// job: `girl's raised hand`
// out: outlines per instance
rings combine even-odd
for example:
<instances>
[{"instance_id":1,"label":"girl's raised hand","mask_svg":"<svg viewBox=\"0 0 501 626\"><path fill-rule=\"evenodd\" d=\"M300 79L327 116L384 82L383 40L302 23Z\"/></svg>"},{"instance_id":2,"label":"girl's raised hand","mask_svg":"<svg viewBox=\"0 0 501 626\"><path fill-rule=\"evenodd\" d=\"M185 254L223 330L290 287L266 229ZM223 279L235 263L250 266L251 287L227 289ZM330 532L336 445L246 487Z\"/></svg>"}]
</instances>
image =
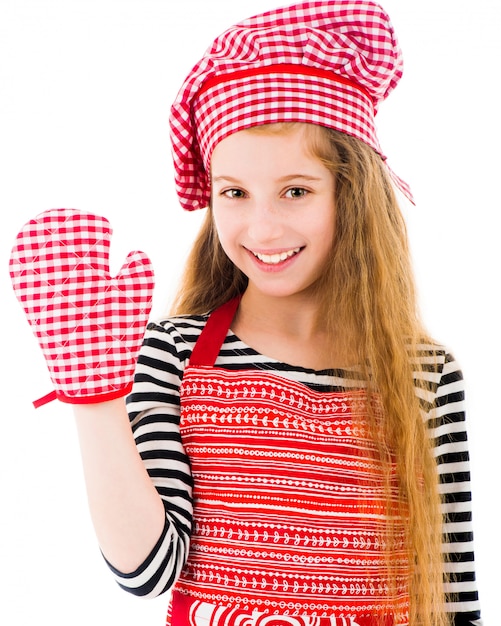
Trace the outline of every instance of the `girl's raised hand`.
<instances>
[{"instance_id":1,"label":"girl's raised hand","mask_svg":"<svg viewBox=\"0 0 501 626\"><path fill-rule=\"evenodd\" d=\"M154 273L149 258L142 252L130 252L118 275L111 277L109 271L109 249L112 230L106 218L70 209L54 209L42 213L25 225L18 235L10 257L10 273L14 289L43 351L55 390L34 404L38 406L55 398L71 404L87 404L105 401L126 395L130 390L137 357L152 304Z\"/></svg>"}]
</instances>

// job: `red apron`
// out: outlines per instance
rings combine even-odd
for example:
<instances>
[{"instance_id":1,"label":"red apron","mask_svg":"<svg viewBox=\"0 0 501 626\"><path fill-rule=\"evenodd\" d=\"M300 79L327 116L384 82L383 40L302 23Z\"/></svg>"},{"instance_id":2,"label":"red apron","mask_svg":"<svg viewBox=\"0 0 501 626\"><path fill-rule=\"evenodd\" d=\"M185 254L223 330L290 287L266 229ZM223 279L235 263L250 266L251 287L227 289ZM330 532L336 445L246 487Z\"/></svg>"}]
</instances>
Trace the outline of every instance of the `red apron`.
<instances>
[{"instance_id":1,"label":"red apron","mask_svg":"<svg viewBox=\"0 0 501 626\"><path fill-rule=\"evenodd\" d=\"M382 474L366 424L360 414L367 402L364 389L322 393L263 369L229 370L213 367L238 305L238 298L217 309L210 317L195 346L181 384L181 435L191 465L194 481L194 528L188 561L172 595L171 626L283 626L337 626L406 625L408 620L407 560L403 539L392 551L394 585L390 581L383 543L387 511ZM398 498L398 489L394 480L392 498Z\"/></svg>"}]
</instances>

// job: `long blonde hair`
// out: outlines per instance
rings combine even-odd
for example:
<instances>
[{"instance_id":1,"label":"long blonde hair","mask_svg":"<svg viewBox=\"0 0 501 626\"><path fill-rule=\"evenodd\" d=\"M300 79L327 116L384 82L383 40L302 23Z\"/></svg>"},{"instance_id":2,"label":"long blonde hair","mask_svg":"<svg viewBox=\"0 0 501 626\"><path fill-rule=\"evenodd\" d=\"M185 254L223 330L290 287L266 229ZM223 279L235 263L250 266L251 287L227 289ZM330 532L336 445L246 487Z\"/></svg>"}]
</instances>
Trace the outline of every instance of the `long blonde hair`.
<instances>
[{"instance_id":1,"label":"long blonde hair","mask_svg":"<svg viewBox=\"0 0 501 626\"><path fill-rule=\"evenodd\" d=\"M387 477L386 489L390 489L391 463L396 462L399 487L406 505L399 513L408 520L406 538L408 549L411 626L446 626L448 619L444 611L442 539L442 521L437 472L416 392L416 385L421 384L414 373L419 370L419 344L430 341L419 318L405 224L385 167L378 155L362 142L345 134L308 124L307 139L309 148L335 175L336 234L328 264L316 287L320 303L319 314L332 337L346 336L344 348L361 365L369 396L377 397L383 409L384 434L374 420L373 432L379 439L378 449ZM247 279L221 249L210 208L187 262L180 290L174 303L173 314L193 314L207 312L246 290ZM295 124L285 123L254 128L255 132L287 132ZM390 536L397 529L388 528Z\"/></svg>"}]
</instances>

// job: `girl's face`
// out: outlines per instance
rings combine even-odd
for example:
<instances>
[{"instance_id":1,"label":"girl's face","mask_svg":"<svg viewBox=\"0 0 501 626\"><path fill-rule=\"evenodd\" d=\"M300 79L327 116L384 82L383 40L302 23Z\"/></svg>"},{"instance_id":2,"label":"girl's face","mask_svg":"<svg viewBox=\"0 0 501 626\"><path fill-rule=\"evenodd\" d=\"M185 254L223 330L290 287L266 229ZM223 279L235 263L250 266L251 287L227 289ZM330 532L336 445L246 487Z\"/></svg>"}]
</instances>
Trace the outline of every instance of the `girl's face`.
<instances>
[{"instance_id":1,"label":"girl's face","mask_svg":"<svg viewBox=\"0 0 501 626\"><path fill-rule=\"evenodd\" d=\"M333 244L335 228L334 177L321 161L308 151L305 125L297 125L287 132L277 133L239 131L222 140L214 150L211 163L212 187L212 210L221 245L229 258L249 279L249 289L255 289L263 295L283 297L309 293L324 269Z\"/></svg>"}]
</instances>

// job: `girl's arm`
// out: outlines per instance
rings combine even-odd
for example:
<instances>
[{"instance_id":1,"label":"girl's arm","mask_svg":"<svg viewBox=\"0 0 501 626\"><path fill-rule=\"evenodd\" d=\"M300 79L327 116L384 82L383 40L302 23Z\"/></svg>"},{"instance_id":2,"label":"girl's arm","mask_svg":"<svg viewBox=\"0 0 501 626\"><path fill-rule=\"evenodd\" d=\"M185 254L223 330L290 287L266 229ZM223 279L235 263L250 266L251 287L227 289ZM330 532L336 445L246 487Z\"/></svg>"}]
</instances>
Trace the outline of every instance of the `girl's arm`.
<instances>
[{"instance_id":1,"label":"girl's arm","mask_svg":"<svg viewBox=\"0 0 501 626\"><path fill-rule=\"evenodd\" d=\"M151 308L154 280L150 260L141 252L130 252L116 277L109 273L110 224L105 218L71 209L54 209L42 213L24 225L18 235L10 257L10 273L14 289L43 351L55 390L37 402L37 407L55 397L74 405L91 513L101 548L119 584L132 593L143 596L155 596L172 586L186 561L192 522L191 478L188 460L183 450L179 429L179 390L183 364L174 344L163 349L164 337L159 338L136 363ZM130 419L122 398L129 392L136 367L136 385ZM153 368L149 361L151 353L159 355Z\"/></svg>"},{"instance_id":2,"label":"girl's arm","mask_svg":"<svg viewBox=\"0 0 501 626\"><path fill-rule=\"evenodd\" d=\"M475 573L472 516L472 501L470 475L470 464L466 424L464 380L458 364L451 355L445 353L445 359L439 378L433 409L428 424L435 443L435 453L443 502L444 528L444 538L443 551L447 556L444 573L447 579L445 590L448 596L447 611L451 613L453 626L481 625L479 601Z\"/></svg>"},{"instance_id":3,"label":"girl's arm","mask_svg":"<svg viewBox=\"0 0 501 626\"><path fill-rule=\"evenodd\" d=\"M77 417L91 510L101 548L118 584L126 591L142 597L154 597L171 588L180 574L188 555L192 522L192 481L189 462L182 443L180 431L180 403L179 390L186 360L192 351L191 340L188 345L172 324L161 325L149 324L138 360L132 393L127 397L127 410L122 400L106 403L111 410L107 411L105 405L78 407ZM102 483L103 473L109 477Z\"/></svg>"},{"instance_id":4,"label":"girl's arm","mask_svg":"<svg viewBox=\"0 0 501 626\"><path fill-rule=\"evenodd\" d=\"M90 510L99 545L107 561L115 568L124 573L133 572L144 562L161 536L165 523L165 511L162 501L143 464L135 444L124 400L120 398L109 402L86 405L75 405L74 410L77 425Z\"/></svg>"}]
</instances>

